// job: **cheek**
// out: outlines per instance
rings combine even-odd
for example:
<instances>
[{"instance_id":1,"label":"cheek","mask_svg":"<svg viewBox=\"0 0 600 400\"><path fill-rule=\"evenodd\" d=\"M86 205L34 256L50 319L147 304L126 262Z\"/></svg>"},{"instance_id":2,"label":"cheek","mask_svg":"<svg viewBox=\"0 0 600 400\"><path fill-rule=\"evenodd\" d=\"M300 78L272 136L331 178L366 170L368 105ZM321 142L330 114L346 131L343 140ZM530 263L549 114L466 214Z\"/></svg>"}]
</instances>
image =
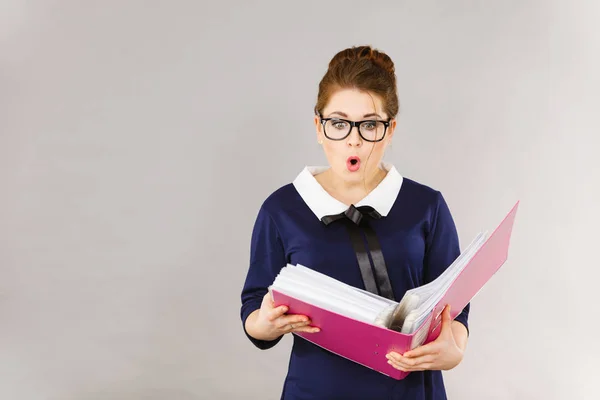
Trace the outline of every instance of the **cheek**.
<instances>
[{"instance_id":1,"label":"cheek","mask_svg":"<svg viewBox=\"0 0 600 400\"><path fill-rule=\"evenodd\" d=\"M331 160L339 159L343 157L345 153L345 148L342 141L337 142L329 140L323 144L323 148L327 158Z\"/></svg>"},{"instance_id":2,"label":"cheek","mask_svg":"<svg viewBox=\"0 0 600 400\"><path fill-rule=\"evenodd\" d=\"M369 163L374 162L378 162L383 156L385 152L385 147L383 144L377 143L379 144L376 144L371 148L366 151L370 156Z\"/></svg>"}]
</instances>

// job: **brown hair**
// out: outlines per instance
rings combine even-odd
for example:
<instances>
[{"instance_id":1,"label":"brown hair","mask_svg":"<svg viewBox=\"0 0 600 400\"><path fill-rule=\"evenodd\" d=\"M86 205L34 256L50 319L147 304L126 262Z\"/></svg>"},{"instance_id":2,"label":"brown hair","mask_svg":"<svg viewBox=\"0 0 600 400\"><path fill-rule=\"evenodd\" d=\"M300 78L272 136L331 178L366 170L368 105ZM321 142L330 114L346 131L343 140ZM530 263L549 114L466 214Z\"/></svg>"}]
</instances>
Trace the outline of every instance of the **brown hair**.
<instances>
[{"instance_id":1,"label":"brown hair","mask_svg":"<svg viewBox=\"0 0 600 400\"><path fill-rule=\"evenodd\" d=\"M396 80L394 63L388 55L370 46L355 46L338 52L330 61L328 68L319 85L317 101L314 111L320 115L331 97L337 90L351 88L361 90L375 94L382 98L383 110L390 118L396 117L399 107L396 84Z\"/></svg>"}]
</instances>

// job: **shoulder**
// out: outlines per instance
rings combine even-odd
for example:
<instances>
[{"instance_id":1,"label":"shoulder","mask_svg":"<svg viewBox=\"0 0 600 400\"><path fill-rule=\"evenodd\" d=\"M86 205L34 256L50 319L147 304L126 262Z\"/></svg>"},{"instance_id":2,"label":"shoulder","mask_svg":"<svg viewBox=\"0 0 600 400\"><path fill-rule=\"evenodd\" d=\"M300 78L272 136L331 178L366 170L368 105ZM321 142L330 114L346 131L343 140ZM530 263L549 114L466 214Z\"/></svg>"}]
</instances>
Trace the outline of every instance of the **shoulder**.
<instances>
[{"instance_id":1,"label":"shoulder","mask_svg":"<svg viewBox=\"0 0 600 400\"><path fill-rule=\"evenodd\" d=\"M403 177L402 186L392 210L392 216L413 221L413 223L424 224L425 227L433 226L435 222L441 219L449 222L452 218L451 211L445 197L440 189L435 187L418 181L414 179Z\"/></svg>"},{"instance_id":2,"label":"shoulder","mask_svg":"<svg viewBox=\"0 0 600 400\"><path fill-rule=\"evenodd\" d=\"M294 229L295 223L302 220L306 220L309 216L301 203L301 198L292 183L288 183L274 190L266 196L260 205L256 216L255 227L262 227L259 229L268 229L275 233L282 238L287 237Z\"/></svg>"},{"instance_id":3,"label":"shoulder","mask_svg":"<svg viewBox=\"0 0 600 400\"><path fill-rule=\"evenodd\" d=\"M282 224L289 219L287 217L301 213L302 207L302 200L292 182L291 182L277 188L267 195L260 205L258 213L258 219L269 219L278 225Z\"/></svg>"},{"instance_id":4,"label":"shoulder","mask_svg":"<svg viewBox=\"0 0 600 400\"><path fill-rule=\"evenodd\" d=\"M405 177L403 179L400 195L404 198L400 200L410 199L415 202L424 205L428 208L437 208L440 204L445 202L444 197L439 189L433 187L413 179Z\"/></svg>"},{"instance_id":5,"label":"shoulder","mask_svg":"<svg viewBox=\"0 0 600 400\"><path fill-rule=\"evenodd\" d=\"M292 183L288 183L271 192L264 200L261 205L261 209L268 213L272 214L276 214L296 201L298 196L297 192Z\"/></svg>"},{"instance_id":6,"label":"shoulder","mask_svg":"<svg viewBox=\"0 0 600 400\"><path fill-rule=\"evenodd\" d=\"M402 215L403 218L407 218L414 223L421 226L430 246L434 236L445 238L447 240L455 238L457 234L454 218L446 200L440 189L431 186L412 179L404 178L402 190L395 208L398 215ZM431 235L432 231L437 235Z\"/></svg>"}]
</instances>

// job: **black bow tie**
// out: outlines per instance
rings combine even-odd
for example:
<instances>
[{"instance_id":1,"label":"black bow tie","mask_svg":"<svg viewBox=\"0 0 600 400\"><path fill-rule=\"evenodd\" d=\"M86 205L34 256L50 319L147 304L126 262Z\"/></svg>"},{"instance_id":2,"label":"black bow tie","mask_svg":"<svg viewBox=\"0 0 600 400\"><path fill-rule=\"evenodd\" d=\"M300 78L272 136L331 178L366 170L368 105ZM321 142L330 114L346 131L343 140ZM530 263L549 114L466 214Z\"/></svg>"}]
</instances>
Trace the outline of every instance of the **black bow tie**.
<instances>
[{"instance_id":1,"label":"black bow tie","mask_svg":"<svg viewBox=\"0 0 600 400\"><path fill-rule=\"evenodd\" d=\"M378 219L381 218L381 214L374 209L373 207L369 206L365 206L355 207L354 205L350 205L350 207L342 213L330 215L327 215L321 218L321 221L326 225L343 218L347 218L353 222L359 226L364 216L367 216L374 219Z\"/></svg>"}]
</instances>

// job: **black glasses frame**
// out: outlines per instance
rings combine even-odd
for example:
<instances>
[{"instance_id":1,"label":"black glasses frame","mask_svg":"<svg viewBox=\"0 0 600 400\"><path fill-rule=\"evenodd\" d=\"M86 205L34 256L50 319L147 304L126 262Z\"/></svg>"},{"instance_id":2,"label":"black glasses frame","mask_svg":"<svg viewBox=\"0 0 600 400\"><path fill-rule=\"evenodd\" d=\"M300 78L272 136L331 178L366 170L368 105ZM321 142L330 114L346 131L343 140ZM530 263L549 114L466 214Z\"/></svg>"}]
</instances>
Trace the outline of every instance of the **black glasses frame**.
<instances>
[{"instance_id":1,"label":"black glasses frame","mask_svg":"<svg viewBox=\"0 0 600 400\"><path fill-rule=\"evenodd\" d=\"M358 131L360 137L364 140L368 142L378 142L383 140L387 132L387 129L392 118L390 118L387 120L370 120L352 121L341 118L334 117L328 118L324 118L319 115L324 134L329 140L338 141L346 139L351 133L353 128L356 127ZM374 123L379 122L384 124L384 131L382 136L380 139L372 140L365 138L362 134L360 127L361 123L369 122ZM326 122L331 120L340 121L350 124L350 128L345 136L341 138L332 138L328 136L325 127Z\"/></svg>"}]
</instances>

